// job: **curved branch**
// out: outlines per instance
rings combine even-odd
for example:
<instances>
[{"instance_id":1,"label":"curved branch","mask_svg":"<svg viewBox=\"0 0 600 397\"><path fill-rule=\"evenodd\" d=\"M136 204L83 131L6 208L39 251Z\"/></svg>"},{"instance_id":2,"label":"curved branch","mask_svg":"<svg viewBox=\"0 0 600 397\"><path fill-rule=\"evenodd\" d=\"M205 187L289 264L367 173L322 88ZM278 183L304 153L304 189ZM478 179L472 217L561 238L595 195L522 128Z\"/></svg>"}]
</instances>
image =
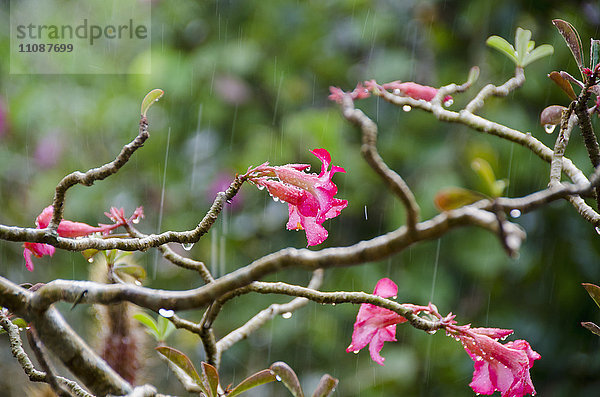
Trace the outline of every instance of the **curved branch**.
<instances>
[{"instance_id":1,"label":"curved branch","mask_svg":"<svg viewBox=\"0 0 600 397\"><path fill-rule=\"evenodd\" d=\"M342 112L344 117L362 130L363 142L361 152L369 165L386 183L395 195L399 197L406 209L407 213L407 225L410 232L414 231L419 218L419 214L420 210L413 193L401 176L391 169L386 164L379 154L376 147L377 139L377 125L367 116L361 110L355 109L354 104L350 95L344 95L342 102Z\"/></svg>"},{"instance_id":2,"label":"curved branch","mask_svg":"<svg viewBox=\"0 0 600 397\"><path fill-rule=\"evenodd\" d=\"M53 202L53 207L54 211L52 219L48 226L48 232L55 234L63 215L65 196L68 189L77 184L81 184L85 186L91 186L95 181L102 180L119 171L122 166L126 164L131 156L137 149L141 148L149 136L148 129L148 123L146 117L142 116L139 123L139 132L136 138L131 142L123 147L120 153L114 160L98 168L91 169L84 173L77 171L65 176L56 187Z\"/></svg>"},{"instance_id":3,"label":"curved branch","mask_svg":"<svg viewBox=\"0 0 600 397\"><path fill-rule=\"evenodd\" d=\"M485 100L492 96L507 96L512 91L523 85L525 81L524 69L521 67L516 67L515 76L510 79L500 86L496 86L492 84L489 84L482 88L475 98L469 102L465 109L467 112L474 113L478 110L483 107Z\"/></svg>"},{"instance_id":4,"label":"curved branch","mask_svg":"<svg viewBox=\"0 0 600 397\"><path fill-rule=\"evenodd\" d=\"M218 217L226 202L235 196L247 178L239 175L225 192L219 192L209 210L194 230L180 232L170 231L155 235L147 235L141 238L109 238L105 239L93 237L76 239L60 237L46 229L25 228L10 226L0 225L0 239L18 242L33 242L50 244L57 248L73 251L82 251L88 249L106 250L117 249L125 251L144 251L148 249L172 242L185 243L195 243L208 232Z\"/></svg>"}]
</instances>

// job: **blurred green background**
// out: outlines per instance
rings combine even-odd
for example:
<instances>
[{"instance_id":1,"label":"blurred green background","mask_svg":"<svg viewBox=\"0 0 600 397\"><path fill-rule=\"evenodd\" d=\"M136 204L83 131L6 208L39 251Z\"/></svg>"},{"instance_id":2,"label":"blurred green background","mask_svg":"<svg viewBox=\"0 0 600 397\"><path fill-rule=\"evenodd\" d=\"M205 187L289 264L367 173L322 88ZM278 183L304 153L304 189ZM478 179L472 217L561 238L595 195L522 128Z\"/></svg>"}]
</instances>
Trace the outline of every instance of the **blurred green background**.
<instances>
[{"instance_id":1,"label":"blurred green background","mask_svg":"<svg viewBox=\"0 0 600 397\"><path fill-rule=\"evenodd\" d=\"M78 186L68 192L65 218L96 224L108 220L101 214L113 205L129 211L143 204L146 215L139 228L146 233L193 228L205 213L219 187L254 164L310 163L319 166L308 150L324 146L348 173L335 175L340 197L350 201L341 216L325 223L331 235L321 247L348 245L393 230L404 222L404 210L360 158L360 134L341 118L338 107L326 99L330 84L349 90L365 79L414 81L435 86L464 81L472 65L482 68L476 89L489 82L501 84L514 72L510 61L484 45L487 37L496 33L512 42L517 25L532 31L535 42L553 44L556 53L527 67L525 86L506 98L489 100L481 114L553 145L555 136L545 134L537 119L541 109L550 104L567 105L568 100L545 75L554 70L578 71L551 18L567 19L579 30L587 52L590 37L599 37L600 9L595 1L514 0L498 1L373 0L337 1L152 1L151 75L9 75L8 1L0 1L0 120L6 120L0 130L0 223L32 227L39 212L51 202L54 186L68 172L93 168L108 161L137 134L140 101L151 88L164 88L166 95L149 113L151 138L118 174L89 188ZM377 279L390 276L399 286L398 301L425 304L432 299L442 313L454 312L459 323L515 329L514 339L527 339L542 356L531 371L534 385L542 396L595 395L600 389L598 339L579 325L581 321L600 321L600 312L579 283L600 283L600 236L564 201L516 219L529 233L518 260L508 259L494 235L475 228L453 231L438 241L422 243L386 261L327 271L323 290L372 291ZM366 350L357 355L346 353L358 306L310 304L289 319L278 318L223 355L222 384L234 383L280 359L296 370L309 395L325 371L340 379L335 396L469 396L473 364L459 344L439 333L432 336L405 326L398 326L398 342L384 345L385 368L372 362ZM524 148L456 126L438 122L430 115L419 111L404 112L372 97L357 104L379 124L381 156L412 186L425 219L437 214L432 201L437 190L450 186L482 189L469 164L475 155L489 158L498 177L508 179L508 196L520 196L547 186L549 166ZM188 253L194 258L205 261L218 276L286 246L304 247L305 234L285 231L287 208L247 185L208 235ZM0 274L18 283L89 278L89 264L79 253L57 252L53 258L35 259L35 273L25 271L20 244L0 242ZM135 257L148 271L147 286L166 289L186 289L202 285L197 276L163 262L152 249ZM248 295L228 303L214 327L221 337L273 302L285 302L286 298ZM9 395L22 395L28 381L9 353L7 340L0 336L0 368L2 389ZM185 394L165 366L156 359L148 341L146 380L158 385L162 392ZM91 341L96 333L89 308L61 306L74 327ZM188 353L198 365L203 353L197 338L179 330L167 342ZM591 170L579 133L575 130L567 153L586 173ZM307 283L309 275L298 269L275 274L267 280ZM280 385L261 386L254 395L288 396ZM456 97L452 109L459 109L473 96L474 90ZM198 321L202 312L180 313L187 318Z\"/></svg>"}]
</instances>

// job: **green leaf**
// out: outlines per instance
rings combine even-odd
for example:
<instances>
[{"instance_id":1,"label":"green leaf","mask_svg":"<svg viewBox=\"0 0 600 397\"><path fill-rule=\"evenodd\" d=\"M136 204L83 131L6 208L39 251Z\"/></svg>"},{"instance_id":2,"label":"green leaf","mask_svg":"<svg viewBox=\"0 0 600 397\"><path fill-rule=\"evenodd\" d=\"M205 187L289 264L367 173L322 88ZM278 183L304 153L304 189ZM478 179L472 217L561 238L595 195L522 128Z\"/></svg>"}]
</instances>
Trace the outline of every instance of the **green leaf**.
<instances>
[{"instance_id":1,"label":"green leaf","mask_svg":"<svg viewBox=\"0 0 600 397\"><path fill-rule=\"evenodd\" d=\"M478 192L458 187L450 187L438 191L434 199L435 206L441 211L447 211L459 208L473 203L485 198L486 196Z\"/></svg>"},{"instance_id":2,"label":"green leaf","mask_svg":"<svg viewBox=\"0 0 600 397\"><path fill-rule=\"evenodd\" d=\"M491 47L499 51L504 54L516 64L518 64L518 60L517 60L515 48L507 41L503 38L499 36L493 35L486 40L486 44Z\"/></svg>"},{"instance_id":3,"label":"green leaf","mask_svg":"<svg viewBox=\"0 0 600 397\"><path fill-rule=\"evenodd\" d=\"M591 39L590 50L590 69L593 71L596 66L600 61L600 40Z\"/></svg>"},{"instance_id":4,"label":"green leaf","mask_svg":"<svg viewBox=\"0 0 600 397\"><path fill-rule=\"evenodd\" d=\"M100 250L92 249L86 249L88 250L81 251L81 252L84 257L88 262L92 262L94 260L92 259L99 251ZM90 260L91 259L93 260Z\"/></svg>"},{"instance_id":5,"label":"green leaf","mask_svg":"<svg viewBox=\"0 0 600 397\"><path fill-rule=\"evenodd\" d=\"M218 373L215 367L207 363L203 362L201 364L202 368L202 372L205 380L207 381L207 385L210 393L211 393L211 397L219 397L217 392L219 383L219 378Z\"/></svg>"},{"instance_id":6,"label":"green leaf","mask_svg":"<svg viewBox=\"0 0 600 397\"><path fill-rule=\"evenodd\" d=\"M146 114L149 108L156 102L164 95L164 91L160 89L154 89L148 93L144 98L141 105L141 115L146 118Z\"/></svg>"},{"instance_id":7,"label":"green leaf","mask_svg":"<svg viewBox=\"0 0 600 397\"><path fill-rule=\"evenodd\" d=\"M598 327L595 323L591 322L581 322L581 325L593 333L599 336L600 336L600 327Z\"/></svg>"},{"instance_id":8,"label":"green leaf","mask_svg":"<svg viewBox=\"0 0 600 397\"><path fill-rule=\"evenodd\" d=\"M562 76L560 72L553 71L547 76L564 91L571 100L575 100L577 97L570 82Z\"/></svg>"},{"instance_id":9,"label":"green leaf","mask_svg":"<svg viewBox=\"0 0 600 397\"><path fill-rule=\"evenodd\" d=\"M270 369L266 369L252 375L245 379L241 382L227 394L227 397L234 397L240 395L240 394L257 386L271 382L277 380L275 375Z\"/></svg>"},{"instance_id":10,"label":"green leaf","mask_svg":"<svg viewBox=\"0 0 600 397\"><path fill-rule=\"evenodd\" d=\"M276 379L282 382L287 389L291 392L294 397L304 397L298 378L294 371L286 363L282 362L276 362L270 366L271 371L276 375Z\"/></svg>"},{"instance_id":11,"label":"green leaf","mask_svg":"<svg viewBox=\"0 0 600 397\"><path fill-rule=\"evenodd\" d=\"M166 318L160 315L159 314L157 323L160 339L160 341L165 341L168 337L176 328L173 323Z\"/></svg>"},{"instance_id":12,"label":"green leaf","mask_svg":"<svg viewBox=\"0 0 600 397\"><path fill-rule=\"evenodd\" d=\"M143 281L147 275L146 270L142 266L135 264L119 263L114 266L114 269L117 273L129 275L139 281Z\"/></svg>"},{"instance_id":13,"label":"green leaf","mask_svg":"<svg viewBox=\"0 0 600 397\"><path fill-rule=\"evenodd\" d=\"M533 62L544 57L554 54L554 49L551 45L547 44L543 44L532 51L525 55L522 66L524 67Z\"/></svg>"},{"instance_id":14,"label":"green leaf","mask_svg":"<svg viewBox=\"0 0 600 397\"><path fill-rule=\"evenodd\" d=\"M12 320L12 323L16 325L21 329L25 329L28 327L28 323L22 318L18 317Z\"/></svg>"},{"instance_id":15,"label":"green leaf","mask_svg":"<svg viewBox=\"0 0 600 397\"><path fill-rule=\"evenodd\" d=\"M583 58L582 45L580 37L578 33L574 27L568 22L560 19L556 19L551 21L558 30L563 37L568 46L572 53L580 69L583 69L584 62Z\"/></svg>"},{"instance_id":16,"label":"green leaf","mask_svg":"<svg viewBox=\"0 0 600 397\"><path fill-rule=\"evenodd\" d=\"M479 76L480 72L480 70L478 66L474 66L470 69L467 81L468 84L470 85L474 84L477 80Z\"/></svg>"},{"instance_id":17,"label":"green leaf","mask_svg":"<svg viewBox=\"0 0 600 397\"><path fill-rule=\"evenodd\" d=\"M596 304L600 307L600 287L596 285L588 283L582 283L583 286L592 298Z\"/></svg>"},{"instance_id":18,"label":"green leaf","mask_svg":"<svg viewBox=\"0 0 600 397\"><path fill-rule=\"evenodd\" d=\"M156 341L161 341L160 332L157 325L156 321L152 317L143 312L137 313L132 317L147 327L148 332L154 337Z\"/></svg>"},{"instance_id":19,"label":"green leaf","mask_svg":"<svg viewBox=\"0 0 600 397\"><path fill-rule=\"evenodd\" d=\"M506 184L498 184L493 170L490 164L485 160L481 158L475 158L471 163L471 167L478 175L488 190L487 193L494 197L499 197L502 193Z\"/></svg>"},{"instance_id":20,"label":"green leaf","mask_svg":"<svg viewBox=\"0 0 600 397\"><path fill-rule=\"evenodd\" d=\"M204 393L208 395L208 392L205 388L199 375L191 361L184 353L176 349L166 346L160 346L155 348L158 352L165 357L172 363L179 368L195 382L202 389Z\"/></svg>"},{"instance_id":21,"label":"green leaf","mask_svg":"<svg viewBox=\"0 0 600 397\"><path fill-rule=\"evenodd\" d=\"M319 383L315 391L311 397L328 397L335 389L339 381L328 374L324 374L321 378Z\"/></svg>"},{"instance_id":22,"label":"green leaf","mask_svg":"<svg viewBox=\"0 0 600 397\"><path fill-rule=\"evenodd\" d=\"M531 37L531 31L527 30L517 27L515 37L515 42L517 62L517 66L525 67L524 61L528 51L529 42Z\"/></svg>"}]
</instances>

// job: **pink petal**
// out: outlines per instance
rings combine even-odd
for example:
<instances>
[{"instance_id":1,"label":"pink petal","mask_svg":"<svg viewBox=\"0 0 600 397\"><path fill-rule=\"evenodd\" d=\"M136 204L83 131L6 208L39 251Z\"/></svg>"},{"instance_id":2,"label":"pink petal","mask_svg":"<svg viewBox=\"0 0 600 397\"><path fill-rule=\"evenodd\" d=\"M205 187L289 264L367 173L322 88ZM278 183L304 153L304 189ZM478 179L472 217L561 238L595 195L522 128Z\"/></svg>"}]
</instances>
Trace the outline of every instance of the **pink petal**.
<instances>
[{"instance_id":1,"label":"pink petal","mask_svg":"<svg viewBox=\"0 0 600 397\"><path fill-rule=\"evenodd\" d=\"M398 288L396 284L392 280L388 278L383 278L378 281L374 290L373 294L386 298L396 296Z\"/></svg>"}]
</instances>

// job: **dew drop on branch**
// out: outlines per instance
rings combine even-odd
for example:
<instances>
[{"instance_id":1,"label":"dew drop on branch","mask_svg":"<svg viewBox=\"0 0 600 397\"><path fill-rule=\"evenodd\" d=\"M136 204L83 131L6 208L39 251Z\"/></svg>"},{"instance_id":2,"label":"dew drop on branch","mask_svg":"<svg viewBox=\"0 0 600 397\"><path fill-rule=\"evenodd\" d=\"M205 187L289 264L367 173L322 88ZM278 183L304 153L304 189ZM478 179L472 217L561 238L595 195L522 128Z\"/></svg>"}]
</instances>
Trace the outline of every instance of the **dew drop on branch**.
<instances>
[{"instance_id":1,"label":"dew drop on branch","mask_svg":"<svg viewBox=\"0 0 600 397\"><path fill-rule=\"evenodd\" d=\"M183 243L181 244L184 250L189 251L193 248L194 244L195 243Z\"/></svg>"},{"instance_id":2,"label":"dew drop on branch","mask_svg":"<svg viewBox=\"0 0 600 397\"><path fill-rule=\"evenodd\" d=\"M444 101L443 105L446 107L448 107L452 105L454 103L453 99L449 99L445 101Z\"/></svg>"},{"instance_id":3,"label":"dew drop on branch","mask_svg":"<svg viewBox=\"0 0 600 397\"><path fill-rule=\"evenodd\" d=\"M513 218L519 218L521 215L521 211L518 209L512 209L510 212L510 216Z\"/></svg>"},{"instance_id":4,"label":"dew drop on branch","mask_svg":"<svg viewBox=\"0 0 600 397\"><path fill-rule=\"evenodd\" d=\"M595 231L600 235L600 227L595 227Z\"/></svg>"},{"instance_id":5,"label":"dew drop on branch","mask_svg":"<svg viewBox=\"0 0 600 397\"><path fill-rule=\"evenodd\" d=\"M403 111L406 112L410 112L412 108L411 107L410 105L404 105L402 108Z\"/></svg>"},{"instance_id":6,"label":"dew drop on branch","mask_svg":"<svg viewBox=\"0 0 600 397\"><path fill-rule=\"evenodd\" d=\"M545 132L549 134L553 133L556 127L556 125L550 124L545 124L544 127Z\"/></svg>"},{"instance_id":7,"label":"dew drop on branch","mask_svg":"<svg viewBox=\"0 0 600 397\"><path fill-rule=\"evenodd\" d=\"M169 318L173 316L174 315L174 311L172 310L161 308L158 312L162 317Z\"/></svg>"},{"instance_id":8,"label":"dew drop on branch","mask_svg":"<svg viewBox=\"0 0 600 397\"><path fill-rule=\"evenodd\" d=\"M282 314L282 318L287 319L291 318L292 317L292 313L290 312L286 312Z\"/></svg>"}]
</instances>

